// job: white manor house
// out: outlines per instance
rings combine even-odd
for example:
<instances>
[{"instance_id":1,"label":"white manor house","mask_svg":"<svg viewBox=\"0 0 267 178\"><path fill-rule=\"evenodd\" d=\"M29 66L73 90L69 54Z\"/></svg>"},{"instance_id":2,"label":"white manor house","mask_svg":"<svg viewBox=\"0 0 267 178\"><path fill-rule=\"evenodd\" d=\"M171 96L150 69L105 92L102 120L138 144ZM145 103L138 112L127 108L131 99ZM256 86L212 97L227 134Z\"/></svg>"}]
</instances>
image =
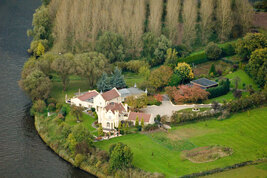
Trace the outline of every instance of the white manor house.
<instances>
[{"instance_id":1,"label":"white manor house","mask_svg":"<svg viewBox=\"0 0 267 178\"><path fill-rule=\"evenodd\" d=\"M98 117L98 123L101 123L104 130L108 131L113 129L118 126L120 121L130 121L134 122L138 116L140 122L143 117L145 125L154 123L154 119L152 114L143 113L137 112L132 112L128 110L128 105L123 103L126 97L133 96L137 98L147 93L135 87L130 88L126 88L118 90L114 87L113 89L103 93L99 93L95 90L89 91L78 95L72 98L70 101L71 104L89 109L94 107Z\"/></svg>"}]
</instances>

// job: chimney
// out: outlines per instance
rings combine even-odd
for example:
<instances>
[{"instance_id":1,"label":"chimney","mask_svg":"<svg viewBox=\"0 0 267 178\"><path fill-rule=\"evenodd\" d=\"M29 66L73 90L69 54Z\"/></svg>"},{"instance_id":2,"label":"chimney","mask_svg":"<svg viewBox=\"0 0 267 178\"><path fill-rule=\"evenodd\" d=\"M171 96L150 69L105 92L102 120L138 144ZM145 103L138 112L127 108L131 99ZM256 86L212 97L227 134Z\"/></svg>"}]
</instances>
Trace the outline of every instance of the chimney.
<instances>
[{"instance_id":1,"label":"chimney","mask_svg":"<svg viewBox=\"0 0 267 178\"><path fill-rule=\"evenodd\" d=\"M135 89L137 86L135 82L134 87Z\"/></svg>"},{"instance_id":2,"label":"chimney","mask_svg":"<svg viewBox=\"0 0 267 178\"><path fill-rule=\"evenodd\" d=\"M80 96L81 94L80 89L79 87L78 95Z\"/></svg>"}]
</instances>

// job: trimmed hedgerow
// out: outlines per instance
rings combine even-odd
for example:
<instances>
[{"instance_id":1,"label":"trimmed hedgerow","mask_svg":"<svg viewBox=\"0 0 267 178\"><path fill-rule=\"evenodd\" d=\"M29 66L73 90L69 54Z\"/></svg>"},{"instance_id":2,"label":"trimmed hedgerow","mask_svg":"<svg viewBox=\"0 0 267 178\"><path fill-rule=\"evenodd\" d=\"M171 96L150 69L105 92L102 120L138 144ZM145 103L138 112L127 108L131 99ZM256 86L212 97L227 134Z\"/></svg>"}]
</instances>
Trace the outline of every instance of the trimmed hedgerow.
<instances>
[{"instance_id":1,"label":"trimmed hedgerow","mask_svg":"<svg viewBox=\"0 0 267 178\"><path fill-rule=\"evenodd\" d=\"M204 63L208 61L205 51L201 51L203 52L195 53L194 53L186 57L178 59L178 62L185 62L190 64L194 63L195 64L199 64Z\"/></svg>"},{"instance_id":2,"label":"trimmed hedgerow","mask_svg":"<svg viewBox=\"0 0 267 178\"><path fill-rule=\"evenodd\" d=\"M221 81L221 84L220 82L219 86L212 88L207 89L206 91L207 91L211 94L208 97L209 99L214 98L227 94L230 90L230 82L228 78L226 81Z\"/></svg>"}]
</instances>

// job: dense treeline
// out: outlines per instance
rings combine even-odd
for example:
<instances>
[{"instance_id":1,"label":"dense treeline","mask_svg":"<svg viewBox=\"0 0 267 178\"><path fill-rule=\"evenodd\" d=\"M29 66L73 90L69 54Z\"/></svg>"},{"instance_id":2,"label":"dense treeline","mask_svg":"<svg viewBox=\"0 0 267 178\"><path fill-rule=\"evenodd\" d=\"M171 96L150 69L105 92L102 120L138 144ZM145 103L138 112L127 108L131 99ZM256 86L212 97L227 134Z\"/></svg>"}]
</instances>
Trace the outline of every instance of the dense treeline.
<instances>
[{"instance_id":1,"label":"dense treeline","mask_svg":"<svg viewBox=\"0 0 267 178\"><path fill-rule=\"evenodd\" d=\"M40 32L48 33L42 36L48 36L49 45L54 38L54 50L61 52L71 52L78 53L91 50L95 50L100 36L107 31L118 34L123 41L123 49L127 57L137 57L141 54L144 45L142 39L144 33L151 32L157 37L164 34L175 45L185 44L190 47L206 44L210 41L224 41L238 37L247 32L250 27L252 8L248 0L175 0L136 0L132 1L118 0L63 0L53 0L45 7L38 9L36 14L42 11L42 16L52 23L44 27L45 31L35 29L33 36Z\"/></svg>"}]
</instances>

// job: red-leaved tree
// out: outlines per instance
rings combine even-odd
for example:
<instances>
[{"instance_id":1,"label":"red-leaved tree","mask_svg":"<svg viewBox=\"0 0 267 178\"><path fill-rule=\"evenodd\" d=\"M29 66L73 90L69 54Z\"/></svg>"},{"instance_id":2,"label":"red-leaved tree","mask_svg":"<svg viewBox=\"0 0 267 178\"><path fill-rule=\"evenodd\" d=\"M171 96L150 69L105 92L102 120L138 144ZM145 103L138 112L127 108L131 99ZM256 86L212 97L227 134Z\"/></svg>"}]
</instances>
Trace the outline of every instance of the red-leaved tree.
<instances>
[{"instance_id":1,"label":"red-leaved tree","mask_svg":"<svg viewBox=\"0 0 267 178\"><path fill-rule=\"evenodd\" d=\"M161 94L157 94L155 95L154 96L154 97L157 101L162 102L163 98Z\"/></svg>"},{"instance_id":2,"label":"red-leaved tree","mask_svg":"<svg viewBox=\"0 0 267 178\"><path fill-rule=\"evenodd\" d=\"M171 100L177 104L180 103L196 103L196 102L204 100L208 98L209 92L206 91L197 86L193 85L194 86L181 85L177 87L166 87L166 89L165 89Z\"/></svg>"}]
</instances>

